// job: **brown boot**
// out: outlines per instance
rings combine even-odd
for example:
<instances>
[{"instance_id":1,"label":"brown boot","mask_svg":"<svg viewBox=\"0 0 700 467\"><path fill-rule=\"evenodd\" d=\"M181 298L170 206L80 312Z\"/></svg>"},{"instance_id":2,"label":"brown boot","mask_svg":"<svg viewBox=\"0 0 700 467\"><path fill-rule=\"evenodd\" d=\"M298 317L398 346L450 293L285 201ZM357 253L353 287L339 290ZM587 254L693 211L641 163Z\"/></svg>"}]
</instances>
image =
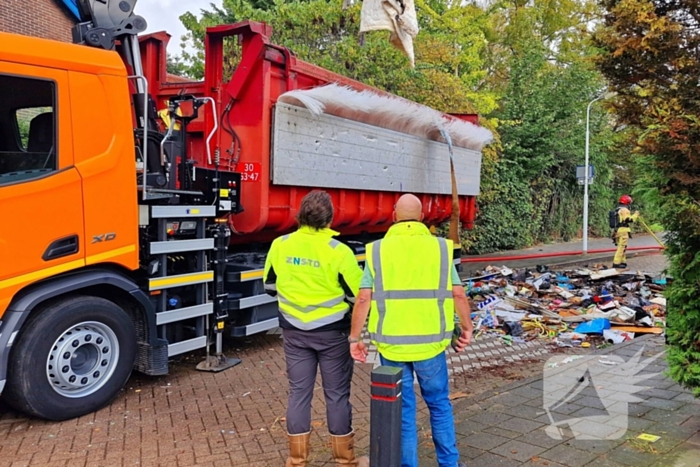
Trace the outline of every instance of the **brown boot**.
<instances>
[{"instance_id":1,"label":"brown boot","mask_svg":"<svg viewBox=\"0 0 700 467\"><path fill-rule=\"evenodd\" d=\"M285 467L305 467L307 464L310 452L310 432L308 433L293 435L288 434L290 455L288 457L286 461Z\"/></svg>"},{"instance_id":2,"label":"brown boot","mask_svg":"<svg viewBox=\"0 0 700 467\"><path fill-rule=\"evenodd\" d=\"M368 457L364 457L356 458L354 452L354 431L346 435L340 436L331 435L331 440L334 459L338 466L369 467L369 461Z\"/></svg>"}]
</instances>

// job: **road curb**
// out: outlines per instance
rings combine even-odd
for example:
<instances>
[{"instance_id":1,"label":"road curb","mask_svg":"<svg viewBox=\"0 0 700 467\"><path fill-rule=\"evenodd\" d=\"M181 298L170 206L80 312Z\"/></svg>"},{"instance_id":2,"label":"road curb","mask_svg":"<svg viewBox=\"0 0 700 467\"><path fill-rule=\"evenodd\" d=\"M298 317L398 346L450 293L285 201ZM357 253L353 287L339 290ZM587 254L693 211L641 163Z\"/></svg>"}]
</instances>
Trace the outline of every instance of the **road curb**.
<instances>
[{"instance_id":1,"label":"road curb","mask_svg":"<svg viewBox=\"0 0 700 467\"><path fill-rule=\"evenodd\" d=\"M593 262L611 262L614 258L614 254L601 257L594 257L575 259L576 260L571 259L564 261L553 263L542 263L552 267L561 267L578 266ZM664 252L657 250L650 250L648 251L631 252L626 255L628 259L631 258L649 256L660 255Z\"/></svg>"}]
</instances>

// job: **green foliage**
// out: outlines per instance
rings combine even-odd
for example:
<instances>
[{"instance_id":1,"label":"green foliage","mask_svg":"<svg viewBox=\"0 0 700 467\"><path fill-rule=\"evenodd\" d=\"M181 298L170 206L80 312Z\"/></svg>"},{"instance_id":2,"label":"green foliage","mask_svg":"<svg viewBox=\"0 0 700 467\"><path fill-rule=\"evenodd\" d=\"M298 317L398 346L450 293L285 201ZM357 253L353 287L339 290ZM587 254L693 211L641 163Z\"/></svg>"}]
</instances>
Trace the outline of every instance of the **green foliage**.
<instances>
[{"instance_id":1,"label":"green foliage","mask_svg":"<svg viewBox=\"0 0 700 467\"><path fill-rule=\"evenodd\" d=\"M674 379L700 396L700 127L697 80L700 75L700 11L696 0L604 0L607 11L605 25L596 36L596 44L603 52L598 65L620 96L616 101L615 110L621 123L631 127L629 134L638 161L635 168L639 175L636 193L666 229L667 254L670 260L670 274L674 279L666 291L670 373Z\"/></svg>"},{"instance_id":2,"label":"green foliage","mask_svg":"<svg viewBox=\"0 0 700 467\"><path fill-rule=\"evenodd\" d=\"M472 6L444 6L440 13L431 10L431 16L422 18L422 31L415 43L417 64L415 70L408 67L408 58L388 42L388 32L378 31L365 33L361 41L359 32L361 3L343 10L339 1L311 0L306 2L277 0L264 8L247 0L224 0L222 8L203 11L200 19L191 13L184 14L180 19L188 30L187 39L199 51L195 54L184 54L184 60L190 62L189 76L203 77L203 41L206 27L248 19L265 22L273 27L272 42L289 48L301 59L348 77L444 111L465 113L474 112L485 114L495 110L496 98L490 91L480 90L486 77L483 58L486 46L481 28L487 21L482 10ZM231 67L235 67L235 55Z\"/></svg>"},{"instance_id":3,"label":"green foliage","mask_svg":"<svg viewBox=\"0 0 700 467\"><path fill-rule=\"evenodd\" d=\"M177 76L184 77L188 77L189 66L179 57L169 54L168 53L166 67L167 73Z\"/></svg>"},{"instance_id":4,"label":"green foliage","mask_svg":"<svg viewBox=\"0 0 700 467\"><path fill-rule=\"evenodd\" d=\"M38 115L42 113L49 112L53 110L51 107L31 107L29 108L23 108L15 110L15 119L17 127L19 139L22 145L22 147L26 149L28 145L29 133L32 120Z\"/></svg>"},{"instance_id":5,"label":"green foliage","mask_svg":"<svg viewBox=\"0 0 700 467\"><path fill-rule=\"evenodd\" d=\"M20 140L23 148L27 148L28 144L29 133L30 127L30 120L18 119L17 122Z\"/></svg>"},{"instance_id":6,"label":"green foliage","mask_svg":"<svg viewBox=\"0 0 700 467\"><path fill-rule=\"evenodd\" d=\"M517 36L508 40L514 47L505 65L510 73L497 113L502 148L492 180L482 179L482 193L478 204L482 206L476 230L464 234L471 253L483 253L499 249L518 248L558 238L570 240L581 231L582 187L577 185L575 169L584 162L585 120L586 104L598 95L605 84L583 53L574 60L570 53L555 56L542 42L528 41L523 44ZM605 113L594 107L591 117L590 159L596 170L595 181L590 188L590 225L592 234L608 235L607 213L614 201L610 185L614 175L611 162L614 136Z\"/></svg>"},{"instance_id":7,"label":"green foliage","mask_svg":"<svg viewBox=\"0 0 700 467\"><path fill-rule=\"evenodd\" d=\"M526 184L522 180L517 178L514 164L504 161L498 161L491 176L488 180L484 180L483 191L489 198L479 200L480 209L477 222L473 230L462 232L464 246L472 253L477 254L500 250L518 249L532 245L534 241L530 224L533 214L533 207Z\"/></svg>"}]
</instances>

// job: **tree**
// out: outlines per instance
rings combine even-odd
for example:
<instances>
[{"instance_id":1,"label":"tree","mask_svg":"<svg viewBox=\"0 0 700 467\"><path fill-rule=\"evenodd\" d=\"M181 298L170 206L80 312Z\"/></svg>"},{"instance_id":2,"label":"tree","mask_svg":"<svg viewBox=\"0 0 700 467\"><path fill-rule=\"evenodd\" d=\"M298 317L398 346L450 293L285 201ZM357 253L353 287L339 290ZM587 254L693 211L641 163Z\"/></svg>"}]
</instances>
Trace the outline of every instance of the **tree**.
<instances>
[{"instance_id":1,"label":"tree","mask_svg":"<svg viewBox=\"0 0 700 467\"><path fill-rule=\"evenodd\" d=\"M520 248L557 237L571 240L580 230L580 217L582 210L582 192L575 179L575 168L584 160L585 110L587 103L595 97L604 84L599 75L589 62L580 59L563 66L549 59L551 52L540 42L530 41L519 46L508 61L509 77L497 116L502 147L501 158L495 171L495 183L490 189L498 193L482 210L479 223L473 234L473 249L482 253L493 247L500 249ZM605 215L611 203L612 194L609 184L613 174L610 162L609 141L612 136L605 112L594 111L592 115L591 159L596 169L596 183L591 186L591 224L594 232L607 234L607 221Z\"/></svg>"},{"instance_id":2,"label":"tree","mask_svg":"<svg viewBox=\"0 0 700 467\"><path fill-rule=\"evenodd\" d=\"M593 0L487 0L488 10L493 19L491 30L486 34L489 41L489 71L493 85L502 90L510 80L510 70L509 61L512 56L523 52L525 48L536 44L548 52L547 58L553 62L564 64L572 60L579 60L590 52L589 33L589 25L596 16L600 9Z\"/></svg>"},{"instance_id":3,"label":"tree","mask_svg":"<svg viewBox=\"0 0 700 467\"><path fill-rule=\"evenodd\" d=\"M698 77L700 73L700 4L695 0L605 0L603 4L607 10L604 27L596 34L596 43L603 52L598 62L600 69L618 93L615 110L621 122L630 126L641 173L638 192L642 194L646 203L655 205L668 234L666 244L673 281L665 292L668 300L667 331L669 347L668 358L672 377L684 386L692 388L696 396L700 396L700 101L698 97Z\"/></svg>"},{"instance_id":4,"label":"tree","mask_svg":"<svg viewBox=\"0 0 700 467\"><path fill-rule=\"evenodd\" d=\"M499 94L498 109L493 115L497 121L501 147L493 165L485 164L479 201L480 210L475 230L467 232L464 242L472 252L484 253L498 249L519 248L556 238L572 239L581 231L582 191L574 176L576 166L584 163L585 107L605 86L604 80L591 61L595 51L590 42L587 23L595 16L596 8L594 3L567 1L562 2L540 1L526 2L514 0L494 2L488 7L492 16L488 62L491 72L488 85ZM606 216L615 196L611 183L614 178L613 162L620 147L613 144L617 136L611 126L611 119L601 106L594 106L591 121L591 162L596 168L596 181L591 187L590 210L591 233L605 236L609 233Z\"/></svg>"},{"instance_id":5,"label":"tree","mask_svg":"<svg viewBox=\"0 0 700 467\"><path fill-rule=\"evenodd\" d=\"M481 89L486 77L483 59L486 45L482 28L488 20L481 9L472 5L444 5L436 11L426 4L422 7L428 14L419 16L422 30L415 43L417 67L411 70L405 56L388 42L388 32L378 31L367 33L360 38L360 3L343 10L342 2L321 0L297 1L276 0L262 4L251 0L224 0L221 8L201 11L201 19L189 12L180 17L188 31L187 39L200 55L184 57L193 63L189 74L199 77L203 76L202 56L205 27L248 19L265 22L273 27L273 42L291 49L301 59L362 82L447 112L463 113L478 112L485 114L496 108L496 98L490 91Z\"/></svg>"},{"instance_id":6,"label":"tree","mask_svg":"<svg viewBox=\"0 0 700 467\"><path fill-rule=\"evenodd\" d=\"M189 68L186 63L184 63L181 57L169 54L167 54L167 73L177 76L184 77L188 77Z\"/></svg>"}]
</instances>

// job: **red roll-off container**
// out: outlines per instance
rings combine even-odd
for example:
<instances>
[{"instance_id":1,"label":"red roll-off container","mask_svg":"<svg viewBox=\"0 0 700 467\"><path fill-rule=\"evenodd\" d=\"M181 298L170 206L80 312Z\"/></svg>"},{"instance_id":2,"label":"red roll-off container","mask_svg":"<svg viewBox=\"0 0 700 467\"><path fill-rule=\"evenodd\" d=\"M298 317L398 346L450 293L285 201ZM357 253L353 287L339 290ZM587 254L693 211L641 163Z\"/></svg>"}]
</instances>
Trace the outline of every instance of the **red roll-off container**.
<instances>
[{"instance_id":1,"label":"red roll-off container","mask_svg":"<svg viewBox=\"0 0 700 467\"><path fill-rule=\"evenodd\" d=\"M270 43L272 28L262 23L246 21L232 25L223 25L207 29L205 45L205 78L203 82L193 82L167 74L166 49L170 36L164 31L140 37L142 61L150 92L156 101L158 110L166 108L168 99L181 93L214 98L219 120L224 108L232 102L230 123L240 139L239 160L234 164L235 155L225 151L232 146L232 135L220 129L212 140L211 153L218 149L221 155L221 169L243 173L240 200L245 212L231 216L230 225L238 235L232 235L232 243L268 241L295 228L295 218L301 199L313 188L275 185L270 181L270 160L273 107L282 93L298 89L306 89L331 83L346 85L358 90L370 89L381 94L383 92L298 59L287 49ZM393 205L402 193L396 192L322 188L331 194L335 209L333 228L346 235L387 231L392 222ZM215 125L211 112L207 106L188 127L188 153L196 162L197 167L211 167L206 159L205 140ZM422 198L426 225L435 225L447 220L451 213L451 196L444 195L413 193ZM224 38L236 35L242 48L241 60L228 83L223 80L224 56ZM473 228L476 203L475 196L460 196L460 218L465 228ZM478 116L461 114L454 116L476 124Z\"/></svg>"}]
</instances>

